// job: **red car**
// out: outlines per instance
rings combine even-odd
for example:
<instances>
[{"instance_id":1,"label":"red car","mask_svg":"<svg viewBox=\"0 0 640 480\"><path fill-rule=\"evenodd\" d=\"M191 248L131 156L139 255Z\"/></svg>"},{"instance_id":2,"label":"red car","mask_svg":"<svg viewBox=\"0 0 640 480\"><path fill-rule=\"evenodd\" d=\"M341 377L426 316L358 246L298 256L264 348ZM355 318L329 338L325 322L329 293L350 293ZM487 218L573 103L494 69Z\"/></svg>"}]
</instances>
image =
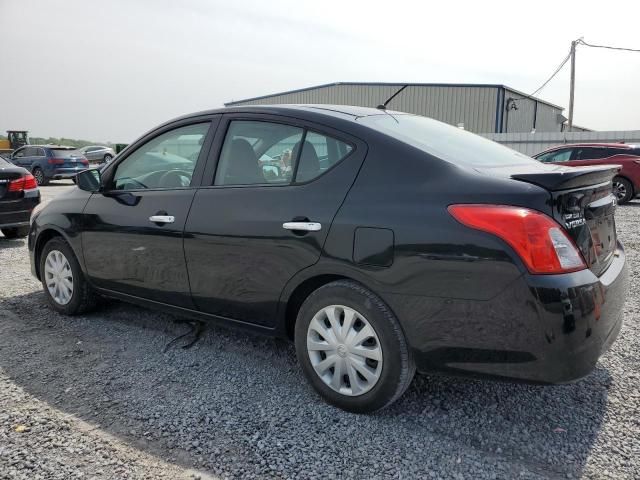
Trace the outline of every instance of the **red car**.
<instances>
[{"instance_id":1,"label":"red car","mask_svg":"<svg viewBox=\"0 0 640 480\"><path fill-rule=\"evenodd\" d=\"M567 166L578 166L608 164L615 164L623 166L621 170L613 180L613 190L617 197L619 205L625 203L640 194L640 145L635 145L616 143L592 143L588 144L575 144L555 146L532 157L544 163L552 163Z\"/></svg>"}]
</instances>

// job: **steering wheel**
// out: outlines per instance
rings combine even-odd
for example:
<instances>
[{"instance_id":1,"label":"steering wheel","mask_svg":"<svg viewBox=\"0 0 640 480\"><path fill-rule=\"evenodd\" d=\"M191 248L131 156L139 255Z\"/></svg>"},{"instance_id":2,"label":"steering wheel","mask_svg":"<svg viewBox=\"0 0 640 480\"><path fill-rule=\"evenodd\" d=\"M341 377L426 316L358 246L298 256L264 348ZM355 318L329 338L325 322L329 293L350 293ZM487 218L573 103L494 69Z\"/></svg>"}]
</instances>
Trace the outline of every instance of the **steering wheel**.
<instances>
[{"instance_id":1,"label":"steering wheel","mask_svg":"<svg viewBox=\"0 0 640 480\"><path fill-rule=\"evenodd\" d=\"M168 170L159 178L158 183L160 187L184 187L189 186L192 178L192 173L187 171L181 170ZM185 177L188 181L184 182Z\"/></svg>"}]
</instances>

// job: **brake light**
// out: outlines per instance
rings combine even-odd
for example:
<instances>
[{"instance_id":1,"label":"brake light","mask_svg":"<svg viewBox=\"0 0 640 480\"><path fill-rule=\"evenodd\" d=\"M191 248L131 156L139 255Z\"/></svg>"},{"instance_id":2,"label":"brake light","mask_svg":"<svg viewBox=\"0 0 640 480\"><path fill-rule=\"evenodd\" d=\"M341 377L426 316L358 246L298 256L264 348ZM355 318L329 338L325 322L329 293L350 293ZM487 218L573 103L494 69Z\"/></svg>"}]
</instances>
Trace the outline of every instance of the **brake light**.
<instances>
[{"instance_id":1,"label":"brake light","mask_svg":"<svg viewBox=\"0 0 640 480\"><path fill-rule=\"evenodd\" d=\"M85 166L89 165L89 163L87 159L86 158L82 158L81 160L81 164L85 165Z\"/></svg>"},{"instance_id":2,"label":"brake light","mask_svg":"<svg viewBox=\"0 0 640 480\"><path fill-rule=\"evenodd\" d=\"M61 158L52 158L48 159L48 161L49 164L57 165L64 164L65 160Z\"/></svg>"},{"instance_id":3,"label":"brake light","mask_svg":"<svg viewBox=\"0 0 640 480\"><path fill-rule=\"evenodd\" d=\"M37 188L37 184L36 180L33 175L29 174L23 177L9 182L7 190L10 192L15 192Z\"/></svg>"},{"instance_id":4,"label":"brake light","mask_svg":"<svg viewBox=\"0 0 640 480\"><path fill-rule=\"evenodd\" d=\"M550 217L540 212L525 208L512 206L474 204L476 205L452 205L447 208L453 217L461 223L471 228L487 232L497 236L506 242L513 248L523 261L530 273L535 274L549 274L566 273L584 269L586 265L578 249L562 227Z\"/></svg>"}]
</instances>

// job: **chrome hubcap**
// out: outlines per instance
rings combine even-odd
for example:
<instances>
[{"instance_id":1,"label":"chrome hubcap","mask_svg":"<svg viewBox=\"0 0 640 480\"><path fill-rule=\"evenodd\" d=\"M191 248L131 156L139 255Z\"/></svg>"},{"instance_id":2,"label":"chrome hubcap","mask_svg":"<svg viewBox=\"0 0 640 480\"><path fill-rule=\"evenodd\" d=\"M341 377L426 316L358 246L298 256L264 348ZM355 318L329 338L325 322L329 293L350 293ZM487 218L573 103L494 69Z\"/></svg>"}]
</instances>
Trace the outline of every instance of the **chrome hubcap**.
<instances>
[{"instance_id":1,"label":"chrome hubcap","mask_svg":"<svg viewBox=\"0 0 640 480\"><path fill-rule=\"evenodd\" d=\"M627 192L625 185L619 182L613 182L613 192L616 196L618 199L622 199L626 196Z\"/></svg>"},{"instance_id":2,"label":"chrome hubcap","mask_svg":"<svg viewBox=\"0 0 640 480\"><path fill-rule=\"evenodd\" d=\"M46 286L52 298L60 305L66 305L71 299L73 292L73 277L71 268L67 259L63 253L53 249L47 256L45 260L45 266L44 273Z\"/></svg>"},{"instance_id":3,"label":"chrome hubcap","mask_svg":"<svg viewBox=\"0 0 640 480\"><path fill-rule=\"evenodd\" d=\"M41 170L40 171L39 169L34 172L34 176L38 184L40 184L42 183L44 179L44 175Z\"/></svg>"},{"instance_id":4,"label":"chrome hubcap","mask_svg":"<svg viewBox=\"0 0 640 480\"><path fill-rule=\"evenodd\" d=\"M307 348L310 361L316 373L326 385L338 393L349 396L357 396L366 393L376 385L382 372L383 360L382 348L376 333L372 326L363 316L353 309L342 305L330 305L317 312L310 323L307 334Z\"/></svg>"}]
</instances>

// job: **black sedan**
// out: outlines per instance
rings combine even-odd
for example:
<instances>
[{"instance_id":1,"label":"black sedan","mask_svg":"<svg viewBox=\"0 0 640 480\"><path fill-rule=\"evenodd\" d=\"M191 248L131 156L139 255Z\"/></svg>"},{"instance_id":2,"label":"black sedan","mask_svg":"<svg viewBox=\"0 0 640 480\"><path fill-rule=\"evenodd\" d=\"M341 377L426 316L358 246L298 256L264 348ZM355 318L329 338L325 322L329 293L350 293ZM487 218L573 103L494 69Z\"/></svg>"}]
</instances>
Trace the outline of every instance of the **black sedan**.
<instances>
[{"instance_id":1,"label":"black sedan","mask_svg":"<svg viewBox=\"0 0 640 480\"><path fill-rule=\"evenodd\" d=\"M23 168L15 166L0 156L0 228L5 238L12 239L28 236L29 231L29 221L32 210L40 201L40 193L35 178L28 171Z\"/></svg>"},{"instance_id":2,"label":"black sedan","mask_svg":"<svg viewBox=\"0 0 640 480\"><path fill-rule=\"evenodd\" d=\"M101 171L91 170L78 175L78 187L58 197L34 215L29 241L33 272L41 280L49 304L60 313L77 314L95 307L97 296L111 297L190 317L240 326L294 341L301 366L310 383L328 401L348 411L367 412L383 408L402 396L416 372L436 371L544 383L568 382L588 374L618 334L627 287L626 255L616 236L611 181L618 167L570 168L544 164L463 130L420 116L367 108L317 105L231 108L198 113L173 120L144 135Z\"/></svg>"}]
</instances>

